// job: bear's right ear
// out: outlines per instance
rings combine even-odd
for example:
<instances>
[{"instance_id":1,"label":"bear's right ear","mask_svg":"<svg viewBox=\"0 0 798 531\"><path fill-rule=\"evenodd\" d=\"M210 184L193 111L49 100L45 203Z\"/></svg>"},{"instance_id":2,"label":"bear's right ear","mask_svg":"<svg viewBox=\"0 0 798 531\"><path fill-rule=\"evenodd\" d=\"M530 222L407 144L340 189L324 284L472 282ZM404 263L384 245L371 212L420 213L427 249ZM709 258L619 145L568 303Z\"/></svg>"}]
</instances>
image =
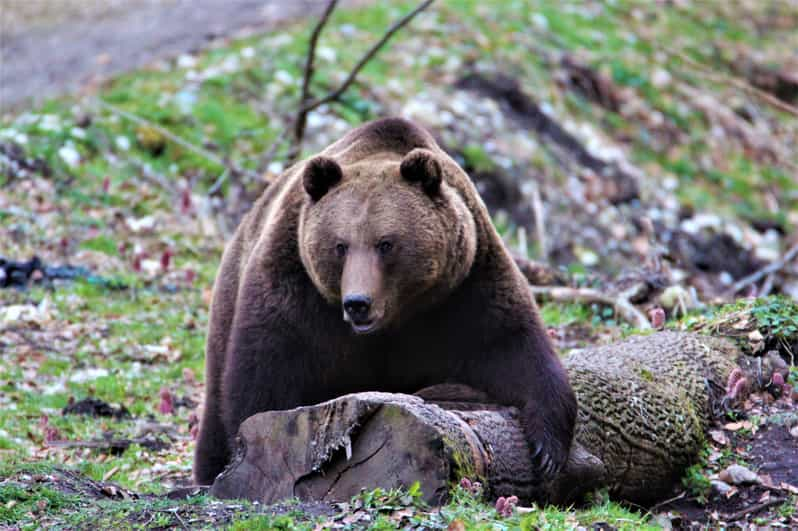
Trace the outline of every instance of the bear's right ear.
<instances>
[{"instance_id":1,"label":"bear's right ear","mask_svg":"<svg viewBox=\"0 0 798 531\"><path fill-rule=\"evenodd\" d=\"M322 156L318 156L311 159L307 162L303 171L303 184L306 191L313 201L317 201L323 197L331 187L338 183L343 178L342 169L336 161L330 158Z\"/></svg>"},{"instance_id":2,"label":"bear's right ear","mask_svg":"<svg viewBox=\"0 0 798 531\"><path fill-rule=\"evenodd\" d=\"M400 174L407 180L411 182L420 182L425 192L430 195L433 195L439 191L442 178L442 169L434 153L426 149L420 148L416 148L409 152L403 159L400 165Z\"/></svg>"}]
</instances>

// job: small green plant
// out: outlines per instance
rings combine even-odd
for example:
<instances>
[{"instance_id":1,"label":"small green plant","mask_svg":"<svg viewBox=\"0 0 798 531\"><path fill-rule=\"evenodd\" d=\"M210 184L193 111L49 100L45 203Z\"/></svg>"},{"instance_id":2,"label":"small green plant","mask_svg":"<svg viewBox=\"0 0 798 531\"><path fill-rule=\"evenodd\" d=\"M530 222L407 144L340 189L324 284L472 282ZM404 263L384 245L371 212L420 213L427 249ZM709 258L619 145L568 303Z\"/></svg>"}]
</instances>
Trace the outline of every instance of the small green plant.
<instances>
[{"instance_id":1,"label":"small green plant","mask_svg":"<svg viewBox=\"0 0 798 531\"><path fill-rule=\"evenodd\" d=\"M758 322L759 327L763 334L785 341L798 338L798 303L792 300L782 296L776 296L763 299L757 299L751 309L751 312Z\"/></svg>"},{"instance_id":2,"label":"small green plant","mask_svg":"<svg viewBox=\"0 0 798 531\"><path fill-rule=\"evenodd\" d=\"M75 497L66 495L44 486L30 490L11 484L0 485L0 523L17 524L26 520L32 516L35 518L37 514L62 511L77 504Z\"/></svg>"},{"instance_id":3,"label":"small green plant","mask_svg":"<svg viewBox=\"0 0 798 531\"><path fill-rule=\"evenodd\" d=\"M798 510L796 506L798 503L795 496L790 496L784 503L777 508L777 511L780 517L786 520L790 520L795 515Z\"/></svg>"},{"instance_id":4,"label":"small green plant","mask_svg":"<svg viewBox=\"0 0 798 531\"><path fill-rule=\"evenodd\" d=\"M313 527L309 522L297 522L292 515L281 515L277 516L265 515L258 515L237 521L232 524L229 529L232 531L284 531L290 531L300 529L312 529Z\"/></svg>"},{"instance_id":5,"label":"small green plant","mask_svg":"<svg viewBox=\"0 0 798 531\"><path fill-rule=\"evenodd\" d=\"M683 485L687 491L701 503L706 503L709 494L711 489L711 483L705 473L703 464L699 463L688 468L682 480Z\"/></svg>"},{"instance_id":6,"label":"small green plant","mask_svg":"<svg viewBox=\"0 0 798 531\"><path fill-rule=\"evenodd\" d=\"M474 144L470 144L465 146L462 150L465 166L470 168L477 172L490 171L495 169L495 163L488 153L481 146Z\"/></svg>"}]
</instances>

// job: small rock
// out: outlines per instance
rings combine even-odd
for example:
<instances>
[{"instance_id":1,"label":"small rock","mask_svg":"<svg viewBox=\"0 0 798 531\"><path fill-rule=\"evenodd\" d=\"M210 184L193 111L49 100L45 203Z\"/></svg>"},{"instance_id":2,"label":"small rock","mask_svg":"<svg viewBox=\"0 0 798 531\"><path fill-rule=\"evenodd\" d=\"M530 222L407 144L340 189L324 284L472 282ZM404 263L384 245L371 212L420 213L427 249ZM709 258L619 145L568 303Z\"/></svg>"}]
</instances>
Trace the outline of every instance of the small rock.
<instances>
[{"instance_id":1,"label":"small rock","mask_svg":"<svg viewBox=\"0 0 798 531\"><path fill-rule=\"evenodd\" d=\"M655 516L655 520L658 525L664 530L668 531L673 529L673 522L675 518L671 513L663 513ZM586 529L585 527L581 529Z\"/></svg>"},{"instance_id":2,"label":"small rock","mask_svg":"<svg viewBox=\"0 0 798 531\"><path fill-rule=\"evenodd\" d=\"M724 496L731 491L733 487L727 483L723 481L719 480L711 480L711 486L712 492L720 496Z\"/></svg>"},{"instance_id":3,"label":"small rock","mask_svg":"<svg viewBox=\"0 0 798 531\"><path fill-rule=\"evenodd\" d=\"M780 234L776 231L771 229L766 232L761 240L754 250L755 257L763 261L770 262L778 260L781 255Z\"/></svg>"},{"instance_id":4,"label":"small rock","mask_svg":"<svg viewBox=\"0 0 798 531\"><path fill-rule=\"evenodd\" d=\"M749 469L741 465L733 464L720 473L718 476L721 481L735 485L750 484L759 482L759 478L757 474Z\"/></svg>"},{"instance_id":5,"label":"small rock","mask_svg":"<svg viewBox=\"0 0 798 531\"><path fill-rule=\"evenodd\" d=\"M709 430L709 434L713 441L720 445L724 446L728 445L729 441L723 430Z\"/></svg>"},{"instance_id":6,"label":"small rock","mask_svg":"<svg viewBox=\"0 0 798 531\"><path fill-rule=\"evenodd\" d=\"M80 162L80 154L72 145L66 145L58 150L58 153L61 158L68 166L73 168L77 166Z\"/></svg>"},{"instance_id":7,"label":"small rock","mask_svg":"<svg viewBox=\"0 0 798 531\"><path fill-rule=\"evenodd\" d=\"M654 86L658 88L662 88L666 86L670 83L672 78L669 72L661 68L658 68L653 72L651 81Z\"/></svg>"},{"instance_id":8,"label":"small rock","mask_svg":"<svg viewBox=\"0 0 798 531\"><path fill-rule=\"evenodd\" d=\"M193 56L185 54L178 56L177 63L178 68L191 68L197 65L197 59Z\"/></svg>"},{"instance_id":9,"label":"small rock","mask_svg":"<svg viewBox=\"0 0 798 531\"><path fill-rule=\"evenodd\" d=\"M794 438L798 438L798 425L796 425L789 429L789 431L790 435Z\"/></svg>"}]
</instances>

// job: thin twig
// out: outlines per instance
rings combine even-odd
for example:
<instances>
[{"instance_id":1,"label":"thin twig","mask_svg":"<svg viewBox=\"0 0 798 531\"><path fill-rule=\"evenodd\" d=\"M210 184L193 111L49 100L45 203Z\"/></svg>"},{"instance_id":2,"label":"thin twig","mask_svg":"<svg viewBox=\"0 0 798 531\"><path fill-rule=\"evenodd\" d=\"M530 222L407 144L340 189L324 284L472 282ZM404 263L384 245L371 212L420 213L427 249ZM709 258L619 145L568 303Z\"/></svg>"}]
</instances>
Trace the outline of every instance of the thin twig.
<instances>
[{"instance_id":1,"label":"thin twig","mask_svg":"<svg viewBox=\"0 0 798 531\"><path fill-rule=\"evenodd\" d=\"M300 151L306 125L306 121L309 110L304 109L310 98L310 86L312 78L314 74L314 66L317 42L322 30L328 21L331 14L339 0L330 0L325 9L318 22L314 28L310 38L299 105L299 110L294 125L294 145L288 159L294 160L298 155Z\"/></svg>"},{"instance_id":2,"label":"thin twig","mask_svg":"<svg viewBox=\"0 0 798 531\"><path fill-rule=\"evenodd\" d=\"M211 196L215 195L221 188L221 187L227 178L230 172L226 167L225 169L211 186L208 190L206 195Z\"/></svg>"},{"instance_id":3,"label":"thin twig","mask_svg":"<svg viewBox=\"0 0 798 531\"><path fill-rule=\"evenodd\" d=\"M548 246L544 226L544 215L543 204L538 184L534 180L530 180L531 188L531 196L537 241L538 241L539 259L545 263L548 259Z\"/></svg>"},{"instance_id":4,"label":"thin twig","mask_svg":"<svg viewBox=\"0 0 798 531\"><path fill-rule=\"evenodd\" d=\"M723 521L732 522L742 519L747 515L753 515L772 506L783 504L788 498L776 498L752 506L746 509L744 509L723 517Z\"/></svg>"},{"instance_id":5,"label":"thin twig","mask_svg":"<svg viewBox=\"0 0 798 531\"><path fill-rule=\"evenodd\" d=\"M354 83L358 74L363 68L380 50L397 31L407 24L418 14L429 6L435 0L425 0L412 11L389 27L384 36L364 54L349 73L339 87L320 98L310 101L310 86L314 71L315 51L317 40L335 5L338 0L331 0L313 31L310 42L304 74L300 105L294 124L294 142L286 158L289 165L295 162L300 154L307 121L307 115L313 110L324 104L338 100L343 93Z\"/></svg>"},{"instance_id":6,"label":"thin twig","mask_svg":"<svg viewBox=\"0 0 798 531\"><path fill-rule=\"evenodd\" d=\"M798 117L798 108L781 100L769 93L751 85L744 81L730 75L720 74L690 57L683 52L664 48L667 53L678 58L703 72L710 79L719 83L729 83L737 88L755 95L772 106L777 108L782 111Z\"/></svg>"},{"instance_id":7,"label":"thin twig","mask_svg":"<svg viewBox=\"0 0 798 531\"><path fill-rule=\"evenodd\" d=\"M435 0L425 0L412 11L396 22L390 27L380 40L371 47L361 58L341 85L337 88L323 97L313 101L303 107L303 111L308 112L324 104L338 99L355 80L357 76L362 69L380 50L397 31L407 24L417 15L431 4Z\"/></svg>"},{"instance_id":8,"label":"thin twig","mask_svg":"<svg viewBox=\"0 0 798 531\"><path fill-rule=\"evenodd\" d=\"M647 317L632 304L624 295L611 296L590 288L577 288L550 286L538 286L530 285L530 289L534 295L544 296L559 302L574 302L597 303L608 305L613 307L621 317L631 324L640 329L646 330L651 329L651 325Z\"/></svg>"},{"instance_id":9,"label":"thin twig","mask_svg":"<svg viewBox=\"0 0 798 531\"><path fill-rule=\"evenodd\" d=\"M206 150L199 147L158 125L136 115L99 99L95 99L97 105L110 111L115 114L133 122L153 129L168 139L190 151L218 165L223 168L243 174L254 179L259 178L255 174L239 167L232 162L227 162L220 157Z\"/></svg>"},{"instance_id":10,"label":"thin twig","mask_svg":"<svg viewBox=\"0 0 798 531\"><path fill-rule=\"evenodd\" d=\"M733 296L741 290L751 284L757 282L762 278L778 271L798 256L798 244L796 244L785 253L780 259L737 281L726 291L725 296Z\"/></svg>"},{"instance_id":11,"label":"thin twig","mask_svg":"<svg viewBox=\"0 0 798 531\"><path fill-rule=\"evenodd\" d=\"M123 162L133 166L140 171L140 175L142 179L176 197L179 195L179 191L172 181L152 169L151 165L148 164L134 156L126 153L123 157L107 151L105 157L110 164L117 166Z\"/></svg>"},{"instance_id":12,"label":"thin twig","mask_svg":"<svg viewBox=\"0 0 798 531\"><path fill-rule=\"evenodd\" d=\"M671 498L665 500L656 504L646 511L651 514L655 512L660 508L673 502L680 500L686 496L686 491L682 491L681 493Z\"/></svg>"},{"instance_id":13,"label":"thin twig","mask_svg":"<svg viewBox=\"0 0 798 531\"><path fill-rule=\"evenodd\" d=\"M180 508L181 507L176 507L172 509L169 512L173 513L177 519L180 523L180 524L184 529L188 529L188 527L179 514Z\"/></svg>"},{"instance_id":14,"label":"thin twig","mask_svg":"<svg viewBox=\"0 0 798 531\"><path fill-rule=\"evenodd\" d=\"M56 350L41 344L36 341L32 338L27 335L22 329L14 327L5 327L7 328L0 329L0 331L9 332L13 333L22 338L27 345L33 349L38 350L44 352L49 352L59 354L60 352Z\"/></svg>"}]
</instances>

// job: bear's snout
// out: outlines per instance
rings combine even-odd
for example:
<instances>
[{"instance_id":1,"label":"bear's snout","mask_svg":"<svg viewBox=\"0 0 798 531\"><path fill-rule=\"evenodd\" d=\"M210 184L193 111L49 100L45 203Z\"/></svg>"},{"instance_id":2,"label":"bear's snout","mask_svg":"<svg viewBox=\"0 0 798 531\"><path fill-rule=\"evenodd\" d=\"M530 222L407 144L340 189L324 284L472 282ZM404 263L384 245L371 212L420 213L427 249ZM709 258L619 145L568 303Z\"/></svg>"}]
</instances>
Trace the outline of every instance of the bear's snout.
<instances>
[{"instance_id":1,"label":"bear's snout","mask_svg":"<svg viewBox=\"0 0 798 531\"><path fill-rule=\"evenodd\" d=\"M357 294L355 295L349 295L344 298L343 303L344 311L353 324L359 325L368 323L369 317L372 301L371 297L365 295Z\"/></svg>"}]
</instances>

